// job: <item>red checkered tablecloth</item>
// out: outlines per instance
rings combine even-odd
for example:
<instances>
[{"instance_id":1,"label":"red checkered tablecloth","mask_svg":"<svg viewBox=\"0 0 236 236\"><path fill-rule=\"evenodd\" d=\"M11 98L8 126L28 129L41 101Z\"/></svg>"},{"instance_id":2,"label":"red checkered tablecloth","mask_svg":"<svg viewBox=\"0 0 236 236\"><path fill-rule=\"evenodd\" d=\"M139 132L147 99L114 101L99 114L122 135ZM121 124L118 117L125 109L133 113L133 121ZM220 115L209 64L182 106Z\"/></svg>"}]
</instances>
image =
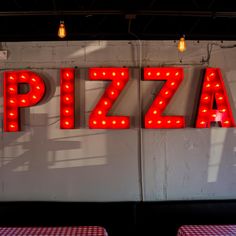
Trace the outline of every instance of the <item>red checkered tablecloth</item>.
<instances>
[{"instance_id":1,"label":"red checkered tablecloth","mask_svg":"<svg viewBox=\"0 0 236 236\"><path fill-rule=\"evenodd\" d=\"M236 225L184 225L179 228L177 236L236 236Z\"/></svg>"},{"instance_id":2,"label":"red checkered tablecloth","mask_svg":"<svg viewBox=\"0 0 236 236\"><path fill-rule=\"evenodd\" d=\"M108 236L108 235L105 229L101 227L97 226L82 226L78 227L0 227L0 236Z\"/></svg>"}]
</instances>

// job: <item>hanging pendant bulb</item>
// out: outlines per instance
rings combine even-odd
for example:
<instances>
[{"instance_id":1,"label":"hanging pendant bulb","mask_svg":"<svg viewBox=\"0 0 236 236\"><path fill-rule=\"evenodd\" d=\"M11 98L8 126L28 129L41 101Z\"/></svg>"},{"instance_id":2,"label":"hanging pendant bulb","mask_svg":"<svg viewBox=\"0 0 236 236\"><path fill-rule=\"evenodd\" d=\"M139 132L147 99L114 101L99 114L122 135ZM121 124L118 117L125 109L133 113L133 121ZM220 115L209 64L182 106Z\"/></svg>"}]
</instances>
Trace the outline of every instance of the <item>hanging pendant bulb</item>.
<instances>
[{"instance_id":1,"label":"hanging pendant bulb","mask_svg":"<svg viewBox=\"0 0 236 236\"><path fill-rule=\"evenodd\" d=\"M181 37L178 43L178 48L179 52L184 52L186 49L186 44L185 37L183 34L183 37Z\"/></svg>"},{"instance_id":2,"label":"hanging pendant bulb","mask_svg":"<svg viewBox=\"0 0 236 236\"><path fill-rule=\"evenodd\" d=\"M60 23L58 31L58 37L63 38L67 37L66 36L66 31L64 21L60 21Z\"/></svg>"}]
</instances>

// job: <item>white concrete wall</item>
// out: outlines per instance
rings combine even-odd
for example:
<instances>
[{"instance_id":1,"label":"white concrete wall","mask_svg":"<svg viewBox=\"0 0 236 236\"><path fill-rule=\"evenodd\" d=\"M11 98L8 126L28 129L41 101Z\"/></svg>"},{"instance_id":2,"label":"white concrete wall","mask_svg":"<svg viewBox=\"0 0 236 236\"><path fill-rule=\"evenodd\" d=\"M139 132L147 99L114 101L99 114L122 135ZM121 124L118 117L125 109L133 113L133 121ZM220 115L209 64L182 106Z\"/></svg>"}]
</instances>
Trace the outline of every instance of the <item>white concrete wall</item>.
<instances>
[{"instance_id":1,"label":"white concrete wall","mask_svg":"<svg viewBox=\"0 0 236 236\"><path fill-rule=\"evenodd\" d=\"M69 201L115 201L140 200L143 190L144 200L199 199L213 199L236 198L236 142L234 128L226 129L219 128L203 129L192 129L194 123L201 79L206 65L200 65L200 60L207 55L206 46L208 42L188 42L188 49L183 55L178 55L176 48L176 42L170 41L91 41L89 42L56 42L2 43L2 49L8 50L8 59L0 61L0 79L2 84L4 70L29 69L41 75L50 86L46 101L37 107L23 109L22 132L14 133L7 133L1 132L0 153L0 200L46 200ZM139 142L138 83L141 83L142 109L144 114L162 83L140 81L139 67L168 65L184 66L185 78L173 101L167 108L167 114L185 115L188 128L179 130L141 130L142 144L140 149ZM132 117L132 127L128 130L90 130L86 127L89 113L96 103L104 90L105 82L87 81L87 68L94 67L123 66L130 67L131 78L124 92L113 109L112 114L124 114ZM59 130L59 67L77 67L78 81L77 105L81 108L78 118L82 127L75 130ZM236 48L223 49L214 45L209 66L221 68L228 91L235 119L236 93ZM139 160L140 156L142 165L142 177L139 172ZM222 45L232 45L236 42L227 42ZM143 184L143 189L139 188L141 179ZM3 91L1 85L1 105ZM183 63L178 62L181 56Z\"/></svg>"}]
</instances>

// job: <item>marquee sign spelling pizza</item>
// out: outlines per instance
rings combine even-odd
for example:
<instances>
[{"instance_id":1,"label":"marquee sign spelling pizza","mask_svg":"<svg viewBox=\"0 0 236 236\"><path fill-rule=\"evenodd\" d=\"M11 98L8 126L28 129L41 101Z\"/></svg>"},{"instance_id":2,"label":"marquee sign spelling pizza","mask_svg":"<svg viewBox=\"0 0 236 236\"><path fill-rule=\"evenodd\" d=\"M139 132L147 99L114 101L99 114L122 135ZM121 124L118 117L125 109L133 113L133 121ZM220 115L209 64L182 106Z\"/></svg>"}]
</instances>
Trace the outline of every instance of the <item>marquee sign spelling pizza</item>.
<instances>
[{"instance_id":1,"label":"marquee sign spelling pizza","mask_svg":"<svg viewBox=\"0 0 236 236\"><path fill-rule=\"evenodd\" d=\"M11 132L15 132L20 130L20 119L19 108L28 107L35 105L41 101L45 93L45 84L38 74L29 71L4 72L4 131ZM89 71L89 80L101 80L112 81L106 89L104 93L91 113L89 119L89 128L94 129L126 129L130 128L130 118L127 116L108 116L107 114L117 99L129 80L129 72L128 68L91 68ZM209 128L212 122L218 122L220 127L234 127L235 125L230 105L220 70L216 68L207 68L204 78L200 98L196 123L196 128ZM166 81L164 85L145 115L144 123L144 127L149 129L170 128L185 128L185 118L182 116L164 116L163 113L168 104L179 87L184 77L182 68L173 67L171 68L144 68L144 80ZM61 69L60 80L60 128L65 129L74 129L75 125L74 114L75 116L75 92L74 88L75 72L73 68L66 68ZM19 92L19 84L27 84L29 87L29 91L23 94Z\"/></svg>"}]
</instances>

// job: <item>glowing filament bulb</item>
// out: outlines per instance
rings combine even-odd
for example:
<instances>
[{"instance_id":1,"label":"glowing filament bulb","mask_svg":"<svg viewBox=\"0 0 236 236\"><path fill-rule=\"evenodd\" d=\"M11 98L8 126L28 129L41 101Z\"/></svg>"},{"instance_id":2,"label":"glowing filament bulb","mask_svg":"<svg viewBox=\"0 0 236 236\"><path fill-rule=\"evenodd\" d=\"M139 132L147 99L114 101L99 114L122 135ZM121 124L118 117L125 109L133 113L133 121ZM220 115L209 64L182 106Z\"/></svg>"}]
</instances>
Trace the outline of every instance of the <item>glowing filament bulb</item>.
<instances>
[{"instance_id":1,"label":"glowing filament bulb","mask_svg":"<svg viewBox=\"0 0 236 236\"><path fill-rule=\"evenodd\" d=\"M60 23L58 31L58 37L63 38L67 37L66 36L66 31L64 21L60 21Z\"/></svg>"},{"instance_id":2,"label":"glowing filament bulb","mask_svg":"<svg viewBox=\"0 0 236 236\"><path fill-rule=\"evenodd\" d=\"M185 51L186 49L186 45L185 38L183 37L181 37L178 43L178 49L180 53L181 51L181 53Z\"/></svg>"}]
</instances>

